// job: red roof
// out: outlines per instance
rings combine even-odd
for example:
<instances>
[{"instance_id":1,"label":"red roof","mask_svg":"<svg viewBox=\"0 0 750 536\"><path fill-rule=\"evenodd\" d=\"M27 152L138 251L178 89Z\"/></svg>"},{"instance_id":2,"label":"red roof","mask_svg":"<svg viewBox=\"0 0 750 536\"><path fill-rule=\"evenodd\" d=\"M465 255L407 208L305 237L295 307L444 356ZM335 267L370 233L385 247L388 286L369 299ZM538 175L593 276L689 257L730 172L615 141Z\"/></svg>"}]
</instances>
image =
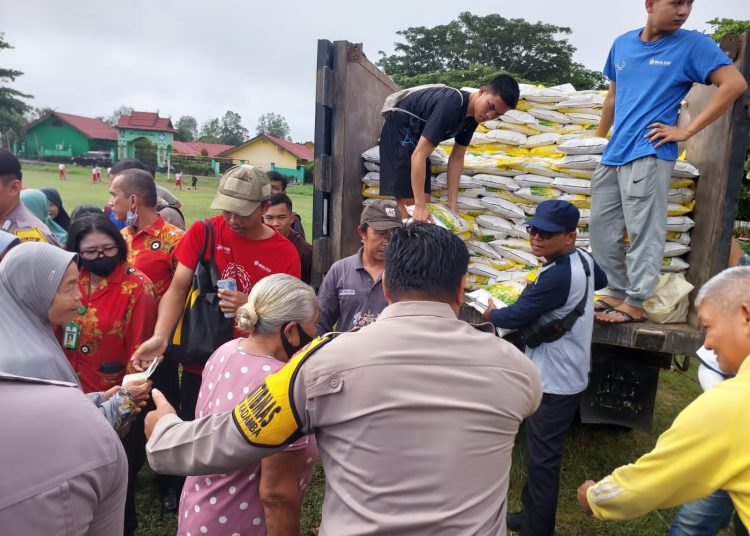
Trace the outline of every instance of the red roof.
<instances>
[{"instance_id":1,"label":"red roof","mask_svg":"<svg viewBox=\"0 0 750 536\"><path fill-rule=\"evenodd\" d=\"M158 113L148 112L134 112L128 116L121 116L118 122L117 128L123 129L147 130L165 132L177 132L172 125L170 118L159 118Z\"/></svg>"},{"instance_id":2,"label":"red roof","mask_svg":"<svg viewBox=\"0 0 750 536\"><path fill-rule=\"evenodd\" d=\"M200 156L205 148L208 157L214 157L223 152L231 149L235 146L230 145L206 143L194 141L189 142L175 141L173 143L173 150L178 153L190 156Z\"/></svg>"},{"instance_id":3,"label":"red roof","mask_svg":"<svg viewBox=\"0 0 750 536\"><path fill-rule=\"evenodd\" d=\"M80 116L64 113L56 112L52 112L44 116L26 127L28 129L46 119L50 116L54 116L61 120L80 132L89 139L117 141L118 137L117 129L99 119Z\"/></svg>"},{"instance_id":4,"label":"red roof","mask_svg":"<svg viewBox=\"0 0 750 536\"><path fill-rule=\"evenodd\" d=\"M238 146L223 152L222 156L230 156L225 153L230 153L237 149L250 145L260 139L266 139L272 143L292 154L299 160L310 161L314 160L313 151L304 145L298 144L291 141L285 140L266 134L261 134Z\"/></svg>"},{"instance_id":5,"label":"red roof","mask_svg":"<svg viewBox=\"0 0 750 536\"><path fill-rule=\"evenodd\" d=\"M266 134L265 137L277 145L285 149L294 155L300 160L311 161L314 159L313 152L307 147L303 145L295 143L294 142L282 139Z\"/></svg>"}]
</instances>

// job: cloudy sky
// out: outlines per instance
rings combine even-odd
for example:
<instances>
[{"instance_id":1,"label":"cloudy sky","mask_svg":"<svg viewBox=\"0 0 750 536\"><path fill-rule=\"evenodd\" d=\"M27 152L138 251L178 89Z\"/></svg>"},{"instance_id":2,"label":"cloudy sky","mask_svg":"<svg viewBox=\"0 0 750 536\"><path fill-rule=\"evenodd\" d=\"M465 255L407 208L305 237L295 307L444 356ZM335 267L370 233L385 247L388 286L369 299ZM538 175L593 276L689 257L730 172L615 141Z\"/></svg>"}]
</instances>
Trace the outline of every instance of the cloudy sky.
<instances>
[{"instance_id":1,"label":"cloudy sky","mask_svg":"<svg viewBox=\"0 0 750 536\"><path fill-rule=\"evenodd\" d=\"M236 0L74 0L66 3L47 0L0 0L0 30L14 49L0 52L0 65L24 71L13 87L33 95L32 105L85 116L106 116L123 104L142 111L156 111L175 120L183 115L193 115L200 123L230 110L240 113L244 124L253 134L259 116L269 111L286 116L294 141L312 140L314 127L316 44L318 39L360 41L368 58L377 62L379 49L392 53L397 31L413 26L433 26L450 22L464 9L480 16L495 12L507 18L523 18L572 28L571 42L578 49L575 59L592 69L601 69L612 40L622 32L642 26L646 18L643 1L581 0L503 0L462 2L442 0L412 2L391 0L371 2L344 0L255 2ZM707 30L706 21L715 17L749 19L748 0L697 0L686 28Z\"/></svg>"}]
</instances>

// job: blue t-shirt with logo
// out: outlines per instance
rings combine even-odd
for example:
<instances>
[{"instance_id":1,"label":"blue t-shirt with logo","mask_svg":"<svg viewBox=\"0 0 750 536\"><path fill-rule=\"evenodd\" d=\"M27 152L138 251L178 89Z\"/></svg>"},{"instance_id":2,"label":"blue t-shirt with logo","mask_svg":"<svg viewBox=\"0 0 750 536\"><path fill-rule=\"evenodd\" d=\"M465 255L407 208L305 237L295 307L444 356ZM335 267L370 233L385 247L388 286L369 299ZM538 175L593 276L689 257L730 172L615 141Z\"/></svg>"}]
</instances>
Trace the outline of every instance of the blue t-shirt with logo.
<instances>
[{"instance_id":1,"label":"blue t-shirt with logo","mask_svg":"<svg viewBox=\"0 0 750 536\"><path fill-rule=\"evenodd\" d=\"M614 126L613 135L602 157L602 165L623 165L636 159L651 155L666 160L675 160L677 156L677 143L669 142L656 149L653 143L644 137L649 131L647 125L657 122L676 126L679 105L694 83L710 84L709 75L720 66L733 64L729 58L708 35L681 29L654 42L645 42L640 39L640 29L623 34L615 40L602 73L616 84Z\"/></svg>"}]
</instances>

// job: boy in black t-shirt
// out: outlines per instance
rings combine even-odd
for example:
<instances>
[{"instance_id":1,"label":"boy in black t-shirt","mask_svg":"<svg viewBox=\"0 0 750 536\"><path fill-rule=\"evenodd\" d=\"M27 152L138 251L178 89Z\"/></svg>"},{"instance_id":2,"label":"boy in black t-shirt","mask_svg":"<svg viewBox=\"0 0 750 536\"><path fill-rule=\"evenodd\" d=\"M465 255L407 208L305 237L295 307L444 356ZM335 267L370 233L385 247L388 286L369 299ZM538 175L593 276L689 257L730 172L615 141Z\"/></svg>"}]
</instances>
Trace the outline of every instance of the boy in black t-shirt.
<instances>
[{"instance_id":1,"label":"boy in black t-shirt","mask_svg":"<svg viewBox=\"0 0 750 536\"><path fill-rule=\"evenodd\" d=\"M431 174L429 158L437 145L446 139L455 138L455 144L448 161L449 208L456 210L458 185L463 166L465 153L474 132L479 123L494 119L516 106L519 96L518 83L510 75L498 75L476 92L470 93L446 86L421 89L405 96L387 113L380 140L380 194L395 196L403 218L407 218L406 206L415 204L413 218L418 221L426 221L430 218L426 206L430 199L430 178Z\"/></svg>"}]
</instances>

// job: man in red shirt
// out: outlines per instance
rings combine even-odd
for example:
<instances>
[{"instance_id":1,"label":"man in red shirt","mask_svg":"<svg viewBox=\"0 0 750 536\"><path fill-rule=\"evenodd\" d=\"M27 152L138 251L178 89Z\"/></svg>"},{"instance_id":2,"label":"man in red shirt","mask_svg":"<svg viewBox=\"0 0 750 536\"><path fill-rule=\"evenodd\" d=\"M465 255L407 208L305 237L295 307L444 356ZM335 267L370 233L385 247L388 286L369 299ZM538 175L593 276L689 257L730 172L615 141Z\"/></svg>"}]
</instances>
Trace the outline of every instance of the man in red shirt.
<instances>
[{"instance_id":1,"label":"man in red shirt","mask_svg":"<svg viewBox=\"0 0 750 536\"><path fill-rule=\"evenodd\" d=\"M185 233L177 227L165 221L156 209L157 193L153 178L149 172L136 168L126 170L115 176L111 184L109 205L116 218L129 224L121 231L128 244L128 262L146 275L151 279L155 295L160 299L168 289L177 266L178 262L173 253Z\"/></svg>"},{"instance_id":2,"label":"man in red shirt","mask_svg":"<svg viewBox=\"0 0 750 536\"><path fill-rule=\"evenodd\" d=\"M156 209L158 195L153 176L143 169L130 168L116 174L110 182L110 198L109 205L114 216L119 221L126 221L127 225L121 232L128 245L127 261L150 279L157 301L161 298L170 285L178 263L174 251L185 232L165 221ZM173 405L180 405L179 363L172 360L165 360L156 370L151 377L154 387L158 388ZM167 511L175 511L178 503L179 489L182 485L182 477L160 474L159 480L162 504ZM143 434L136 434L134 438L128 437L125 442L126 450L142 451L145 445ZM142 428L142 418L138 418L133 426ZM144 336L151 336L151 331Z\"/></svg>"},{"instance_id":3,"label":"man in red shirt","mask_svg":"<svg viewBox=\"0 0 750 536\"><path fill-rule=\"evenodd\" d=\"M252 286L263 277L276 273L286 273L299 278L301 274L300 259L296 249L289 241L272 228L263 223L262 212L270 197L270 186L268 178L262 170L248 164L230 168L221 178L217 194L210 207L223 213L208 220L214 226L215 242L214 259L222 280L231 278L236 281L237 291L219 289L221 309L225 312L233 312L246 303ZM178 262L171 284L160 301L158 318L153 336L142 344L133 355L132 360L136 370L142 370L154 359L163 355L169 338L181 316L206 233L203 222L195 222L188 230L174 252ZM195 404L200 386L202 367L183 366L180 407L180 415L185 420L193 420ZM235 336L243 336L236 327ZM207 251L205 259L210 259Z\"/></svg>"}]
</instances>

